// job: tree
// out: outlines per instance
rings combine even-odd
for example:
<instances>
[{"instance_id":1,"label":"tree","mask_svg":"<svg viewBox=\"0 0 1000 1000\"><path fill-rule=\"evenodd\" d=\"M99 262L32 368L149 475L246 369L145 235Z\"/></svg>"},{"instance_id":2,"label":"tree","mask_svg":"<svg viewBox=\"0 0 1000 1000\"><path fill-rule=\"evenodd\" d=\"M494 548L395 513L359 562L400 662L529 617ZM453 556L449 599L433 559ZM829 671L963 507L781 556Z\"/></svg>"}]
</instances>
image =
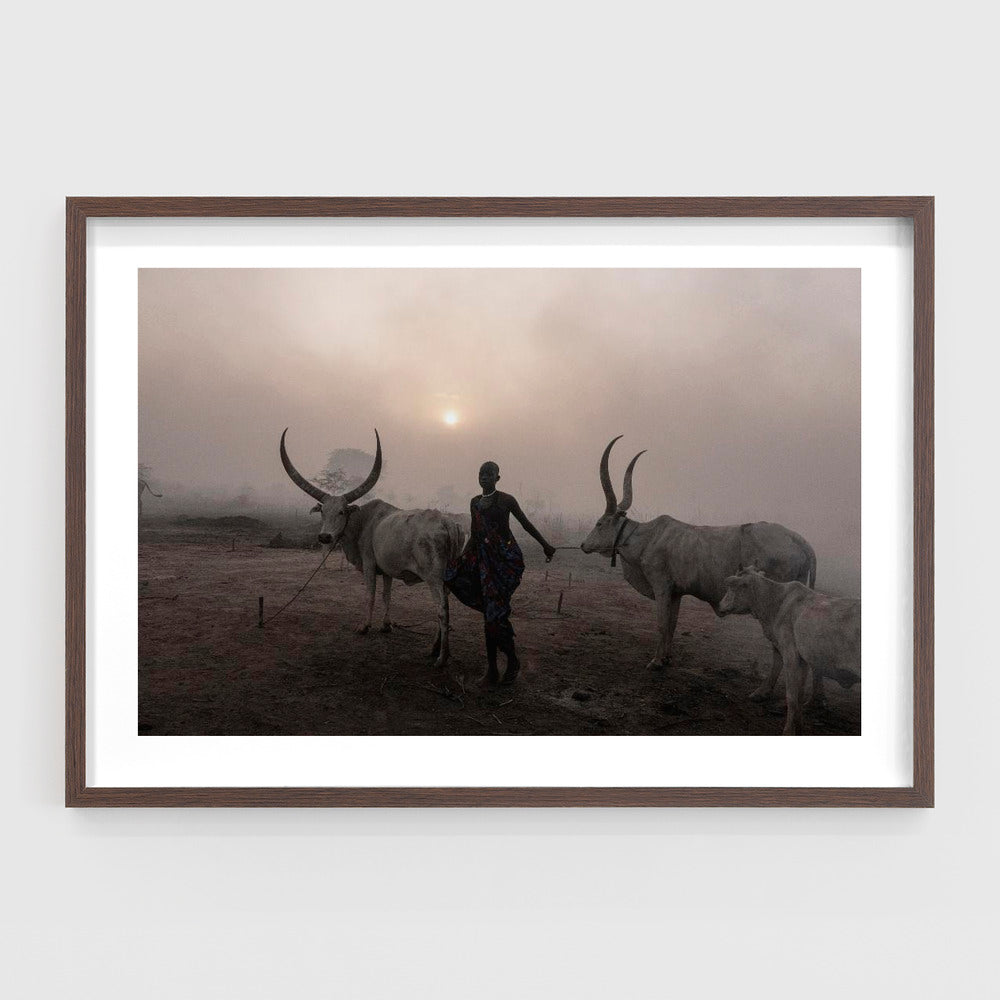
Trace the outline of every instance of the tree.
<instances>
[{"instance_id":1,"label":"tree","mask_svg":"<svg viewBox=\"0 0 1000 1000\"><path fill-rule=\"evenodd\" d=\"M333 467L328 466L315 476L315 482L328 493L335 494L342 494L362 481L361 478L349 477L342 467L338 465Z\"/></svg>"},{"instance_id":2,"label":"tree","mask_svg":"<svg viewBox=\"0 0 1000 1000\"><path fill-rule=\"evenodd\" d=\"M152 476L152 471L150 466L145 463L138 462L138 516L141 518L143 510L143 494L145 490L155 497L159 498L163 495L154 492L150 485L150 480Z\"/></svg>"},{"instance_id":3,"label":"tree","mask_svg":"<svg viewBox=\"0 0 1000 1000\"><path fill-rule=\"evenodd\" d=\"M338 449L331 452L323 469L314 477L314 481L327 492L333 494L341 494L363 482L370 470L374 461L374 456L358 449Z\"/></svg>"}]
</instances>

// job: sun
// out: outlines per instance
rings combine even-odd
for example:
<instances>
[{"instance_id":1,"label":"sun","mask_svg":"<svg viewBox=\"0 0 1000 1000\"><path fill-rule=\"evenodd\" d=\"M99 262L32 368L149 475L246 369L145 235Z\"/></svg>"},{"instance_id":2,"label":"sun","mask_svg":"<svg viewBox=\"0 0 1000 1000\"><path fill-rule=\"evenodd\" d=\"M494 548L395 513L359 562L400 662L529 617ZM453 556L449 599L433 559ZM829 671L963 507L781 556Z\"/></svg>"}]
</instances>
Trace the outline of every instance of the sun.
<instances>
[{"instance_id":1,"label":"sun","mask_svg":"<svg viewBox=\"0 0 1000 1000\"><path fill-rule=\"evenodd\" d=\"M444 423L449 426L455 426L459 420L458 414L453 410L447 410L442 417Z\"/></svg>"}]
</instances>

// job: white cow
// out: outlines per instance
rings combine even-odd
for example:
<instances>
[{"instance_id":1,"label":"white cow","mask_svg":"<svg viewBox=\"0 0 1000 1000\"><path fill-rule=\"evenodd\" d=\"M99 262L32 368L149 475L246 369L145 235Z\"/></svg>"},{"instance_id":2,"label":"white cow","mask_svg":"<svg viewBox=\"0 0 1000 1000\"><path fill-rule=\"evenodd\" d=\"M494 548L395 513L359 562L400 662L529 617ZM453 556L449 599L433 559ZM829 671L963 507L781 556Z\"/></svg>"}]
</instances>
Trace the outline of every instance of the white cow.
<instances>
[{"instance_id":1,"label":"white cow","mask_svg":"<svg viewBox=\"0 0 1000 1000\"><path fill-rule=\"evenodd\" d=\"M641 452L630 461L625 474L622 499L618 504L611 482L607 462L616 437L607 445L600 463L600 477L607 503L605 511L581 546L583 552L610 556L613 566L618 555L622 557L624 578L642 595L656 601L659 639L650 667L661 668L668 662L682 596L691 595L709 604L717 612L726 589L725 580L742 566L752 562L778 581L797 580L812 586L816 575L816 552L802 536L778 524L761 522L721 527L691 525L664 514L647 522L634 521L625 516L632 502L632 473Z\"/></svg>"},{"instance_id":2,"label":"white cow","mask_svg":"<svg viewBox=\"0 0 1000 1000\"><path fill-rule=\"evenodd\" d=\"M784 733L790 735L801 732L806 672L812 670L814 698L821 689L821 678L828 675L846 688L861 681L861 603L859 599L830 597L810 589L797 582L783 583L771 580L751 566L725 580L727 589L718 609L722 613L752 614L760 623L765 635L774 647L772 669L768 677L751 697L765 697L773 690L779 670L784 667L787 709Z\"/></svg>"},{"instance_id":3,"label":"white cow","mask_svg":"<svg viewBox=\"0 0 1000 1000\"><path fill-rule=\"evenodd\" d=\"M466 533L457 520L435 510L401 510L382 500L372 500L360 506L353 503L372 489L379 478L382 462L381 442L376 429L377 450L372 470L364 482L342 495L329 494L302 476L290 461L285 448L286 429L281 436L280 455L285 470L294 483L319 502L313 510L323 515L318 538L321 544L333 546L340 544L348 561L363 573L368 595L367 616L357 630L360 635L371 629L378 576L382 576L384 612L382 631L391 630L389 614L392 579L399 579L409 586L424 581L430 590L438 611L439 628L432 652L438 667L445 667L449 654L449 617L448 594L443 577L448 562L460 554L467 541Z\"/></svg>"}]
</instances>

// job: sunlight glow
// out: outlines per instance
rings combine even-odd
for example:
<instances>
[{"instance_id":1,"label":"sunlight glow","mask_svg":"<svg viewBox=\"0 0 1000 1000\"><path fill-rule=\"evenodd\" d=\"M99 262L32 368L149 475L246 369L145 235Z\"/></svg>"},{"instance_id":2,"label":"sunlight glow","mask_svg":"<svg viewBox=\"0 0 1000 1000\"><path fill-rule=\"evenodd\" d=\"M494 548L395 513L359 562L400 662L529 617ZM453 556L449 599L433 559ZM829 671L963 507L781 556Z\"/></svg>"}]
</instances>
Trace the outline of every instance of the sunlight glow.
<instances>
[{"instance_id":1,"label":"sunlight glow","mask_svg":"<svg viewBox=\"0 0 1000 1000\"><path fill-rule=\"evenodd\" d=\"M449 426L453 426L457 424L459 419L458 415L454 410L449 410L444 413L442 418L444 423Z\"/></svg>"}]
</instances>

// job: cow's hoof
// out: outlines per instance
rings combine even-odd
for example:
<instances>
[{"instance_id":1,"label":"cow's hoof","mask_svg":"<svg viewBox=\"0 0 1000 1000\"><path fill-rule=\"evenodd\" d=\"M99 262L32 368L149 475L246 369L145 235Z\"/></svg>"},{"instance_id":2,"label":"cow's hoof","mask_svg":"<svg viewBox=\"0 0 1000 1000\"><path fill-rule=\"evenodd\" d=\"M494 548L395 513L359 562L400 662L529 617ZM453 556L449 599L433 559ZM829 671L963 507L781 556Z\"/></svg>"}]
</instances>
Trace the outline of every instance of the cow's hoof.
<instances>
[{"instance_id":1,"label":"cow's hoof","mask_svg":"<svg viewBox=\"0 0 1000 1000\"><path fill-rule=\"evenodd\" d=\"M447 659L441 656L438 656L434 663L434 667L438 669L445 669L447 665Z\"/></svg>"},{"instance_id":2,"label":"cow's hoof","mask_svg":"<svg viewBox=\"0 0 1000 1000\"><path fill-rule=\"evenodd\" d=\"M495 671L488 671L481 680L482 686L489 690L496 690L499 683L499 674Z\"/></svg>"},{"instance_id":3,"label":"cow's hoof","mask_svg":"<svg viewBox=\"0 0 1000 1000\"><path fill-rule=\"evenodd\" d=\"M651 670L664 670L669 663L669 659L661 659L653 658L646 667Z\"/></svg>"},{"instance_id":4,"label":"cow's hoof","mask_svg":"<svg viewBox=\"0 0 1000 1000\"><path fill-rule=\"evenodd\" d=\"M355 634L360 635L364 635L368 633L370 629L370 625L366 624L361 624L355 628Z\"/></svg>"},{"instance_id":5,"label":"cow's hoof","mask_svg":"<svg viewBox=\"0 0 1000 1000\"><path fill-rule=\"evenodd\" d=\"M388 621L384 621L379 629L383 633L388 633L392 631L392 623Z\"/></svg>"},{"instance_id":6,"label":"cow's hoof","mask_svg":"<svg viewBox=\"0 0 1000 1000\"><path fill-rule=\"evenodd\" d=\"M762 702L767 700L770 694L769 690L758 688L749 695L749 700L755 702Z\"/></svg>"}]
</instances>

